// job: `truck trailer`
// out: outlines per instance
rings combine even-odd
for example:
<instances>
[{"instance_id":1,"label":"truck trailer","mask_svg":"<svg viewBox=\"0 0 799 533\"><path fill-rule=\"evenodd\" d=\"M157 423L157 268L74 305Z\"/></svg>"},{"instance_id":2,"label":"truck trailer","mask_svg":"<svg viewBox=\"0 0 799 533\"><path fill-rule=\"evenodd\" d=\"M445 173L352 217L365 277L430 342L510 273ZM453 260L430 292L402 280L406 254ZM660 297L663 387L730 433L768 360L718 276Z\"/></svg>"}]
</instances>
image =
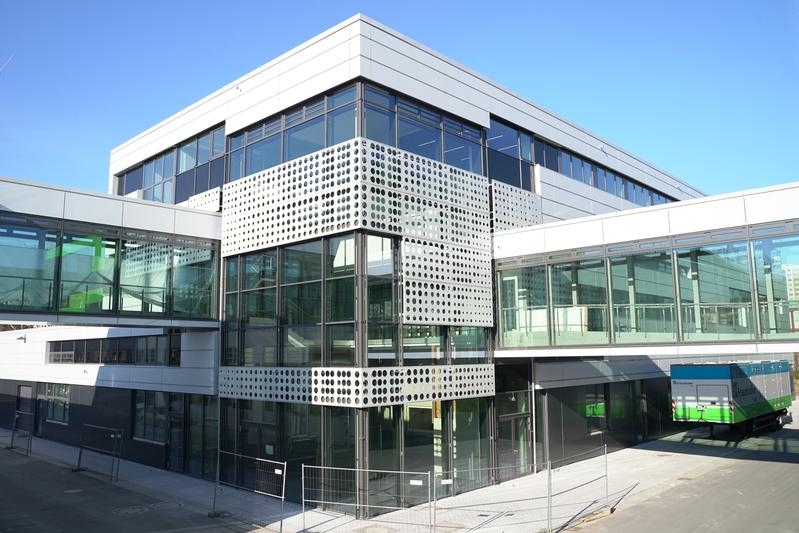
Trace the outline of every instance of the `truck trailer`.
<instances>
[{"instance_id":1,"label":"truck trailer","mask_svg":"<svg viewBox=\"0 0 799 533\"><path fill-rule=\"evenodd\" d=\"M767 424L773 424L777 427L781 427L782 419L792 402L790 366L787 361L761 361L749 362L673 364L671 368L671 383L673 420L681 422L739 425L755 430Z\"/></svg>"}]
</instances>

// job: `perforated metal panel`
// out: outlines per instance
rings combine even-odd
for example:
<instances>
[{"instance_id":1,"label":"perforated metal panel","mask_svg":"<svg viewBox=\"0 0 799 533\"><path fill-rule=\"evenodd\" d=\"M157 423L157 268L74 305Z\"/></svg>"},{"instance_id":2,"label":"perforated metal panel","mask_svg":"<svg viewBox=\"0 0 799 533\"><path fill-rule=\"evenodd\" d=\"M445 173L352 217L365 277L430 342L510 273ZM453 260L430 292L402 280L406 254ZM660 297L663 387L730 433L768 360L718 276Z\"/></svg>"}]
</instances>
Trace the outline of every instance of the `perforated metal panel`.
<instances>
[{"instance_id":1,"label":"perforated metal panel","mask_svg":"<svg viewBox=\"0 0 799 533\"><path fill-rule=\"evenodd\" d=\"M222 254L228 256L361 228L401 236L400 279L404 296L402 311L404 323L414 324L493 326L491 279L491 215L489 209L489 180L485 177L370 140L357 138L225 185L223 197Z\"/></svg>"},{"instance_id":2,"label":"perforated metal panel","mask_svg":"<svg viewBox=\"0 0 799 533\"><path fill-rule=\"evenodd\" d=\"M219 393L220 397L243 399L349 407L367 407L404 404L408 402L493 396L495 392L495 370L493 364L472 364L468 365L448 365L378 368L328 367L302 368L272 367L264 368L242 367L221 367L219 377Z\"/></svg>"},{"instance_id":3,"label":"perforated metal panel","mask_svg":"<svg viewBox=\"0 0 799 533\"><path fill-rule=\"evenodd\" d=\"M542 223L542 198L538 194L494 180L491 184L493 230L498 231L529 226Z\"/></svg>"},{"instance_id":4,"label":"perforated metal panel","mask_svg":"<svg viewBox=\"0 0 799 533\"><path fill-rule=\"evenodd\" d=\"M192 196L186 201L186 206L190 208L195 209L214 212L218 212L221 208L221 187L217 187Z\"/></svg>"}]
</instances>

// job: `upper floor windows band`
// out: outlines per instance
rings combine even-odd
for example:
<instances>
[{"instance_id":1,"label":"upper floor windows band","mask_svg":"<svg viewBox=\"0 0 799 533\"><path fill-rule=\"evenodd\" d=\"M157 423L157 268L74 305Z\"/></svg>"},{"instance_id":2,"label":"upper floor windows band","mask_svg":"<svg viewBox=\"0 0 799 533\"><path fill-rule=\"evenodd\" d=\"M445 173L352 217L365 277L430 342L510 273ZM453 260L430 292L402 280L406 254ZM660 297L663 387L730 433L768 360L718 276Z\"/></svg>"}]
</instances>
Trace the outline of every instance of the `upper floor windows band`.
<instances>
[{"instance_id":1,"label":"upper floor windows band","mask_svg":"<svg viewBox=\"0 0 799 533\"><path fill-rule=\"evenodd\" d=\"M171 203L182 203L191 196L353 138L359 135L527 190L534 190L534 165L539 165L616 196L643 206L663 204L673 200L668 196L537 136L493 117L487 130L418 102L365 82L357 82L335 89L229 135L226 141L224 126L220 126L187 140L118 176L118 192L125 195L142 189L143 199Z\"/></svg>"}]
</instances>

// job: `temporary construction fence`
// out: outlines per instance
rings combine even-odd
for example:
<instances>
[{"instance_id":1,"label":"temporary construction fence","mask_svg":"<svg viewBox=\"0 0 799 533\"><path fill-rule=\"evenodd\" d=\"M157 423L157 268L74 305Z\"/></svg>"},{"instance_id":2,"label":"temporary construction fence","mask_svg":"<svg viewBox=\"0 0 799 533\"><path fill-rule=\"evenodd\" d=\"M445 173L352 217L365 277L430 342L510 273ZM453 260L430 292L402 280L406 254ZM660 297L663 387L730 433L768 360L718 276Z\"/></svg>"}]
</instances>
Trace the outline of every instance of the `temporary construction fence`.
<instances>
[{"instance_id":1,"label":"temporary construction fence","mask_svg":"<svg viewBox=\"0 0 799 533\"><path fill-rule=\"evenodd\" d=\"M30 455L32 446L34 422L34 413L22 411L15 411L13 417L10 427L10 441L6 449L21 449L27 457Z\"/></svg>"},{"instance_id":2,"label":"temporary construction fence","mask_svg":"<svg viewBox=\"0 0 799 533\"><path fill-rule=\"evenodd\" d=\"M82 429L76 468L73 470L77 472L88 470L84 464L84 452L91 452L105 456L109 456L111 460L109 474L110 481L118 481L124 438L124 430L121 428L110 427L90 424L84 424Z\"/></svg>"},{"instance_id":3,"label":"temporary construction fence","mask_svg":"<svg viewBox=\"0 0 799 533\"><path fill-rule=\"evenodd\" d=\"M450 471L436 472L433 479L433 526L454 533L461 531L476 531L489 527L500 530L557 531L576 520L599 510L608 505L608 487L606 445L578 454L535 466L522 464L480 468L457 468ZM592 458L594 462L588 463L576 461ZM482 491L478 489L493 486L490 490Z\"/></svg>"},{"instance_id":4,"label":"temporary construction fence","mask_svg":"<svg viewBox=\"0 0 799 533\"><path fill-rule=\"evenodd\" d=\"M229 515L258 525L267 525L279 522L279 528L282 533L284 516L286 485L286 463L219 450L217 473L209 516L214 517L224 515Z\"/></svg>"},{"instance_id":5,"label":"temporary construction fence","mask_svg":"<svg viewBox=\"0 0 799 533\"><path fill-rule=\"evenodd\" d=\"M330 467L302 465L303 531L313 532L315 524L307 517L312 509L328 513L323 520L325 530L336 527L348 530L361 526L375 525L384 521L390 523L392 531L412 532L433 531L432 486L432 476L430 472L417 472Z\"/></svg>"}]
</instances>

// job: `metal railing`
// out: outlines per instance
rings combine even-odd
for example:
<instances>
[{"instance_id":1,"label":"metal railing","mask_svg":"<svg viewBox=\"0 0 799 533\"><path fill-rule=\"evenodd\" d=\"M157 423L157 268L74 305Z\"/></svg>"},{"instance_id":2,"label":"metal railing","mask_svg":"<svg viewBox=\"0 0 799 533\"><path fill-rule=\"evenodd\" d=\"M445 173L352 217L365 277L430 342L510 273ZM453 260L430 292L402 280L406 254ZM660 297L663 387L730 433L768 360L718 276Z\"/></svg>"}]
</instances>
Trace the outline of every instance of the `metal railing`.
<instances>
[{"instance_id":1,"label":"metal railing","mask_svg":"<svg viewBox=\"0 0 799 533\"><path fill-rule=\"evenodd\" d=\"M6 449L15 449L19 447L15 444L21 440L25 440L24 452L26 456L30 456L32 447L34 424L34 413L16 410L14 414L11 426L10 442Z\"/></svg>"},{"instance_id":2,"label":"metal railing","mask_svg":"<svg viewBox=\"0 0 799 533\"><path fill-rule=\"evenodd\" d=\"M90 424L84 424L82 429L78 455L76 466L73 471L77 472L89 470L83 464L83 458L84 450L93 452L111 457L111 464L109 478L111 482L119 481L119 469L121 460L124 432L122 428L109 427Z\"/></svg>"},{"instance_id":3,"label":"metal railing","mask_svg":"<svg viewBox=\"0 0 799 533\"><path fill-rule=\"evenodd\" d=\"M260 518L271 516L265 504L261 510L260 501L256 503L256 509L251 509L247 512L241 511L242 498L236 497L226 502L228 508L220 510L220 499L224 500L228 494L233 495L239 490L280 501L279 521L281 533L283 526L285 503L287 463L271 460L220 450L218 455L217 476L214 485L214 490L209 517L217 517L227 513L238 516L252 522L270 522ZM222 479L230 473L233 479Z\"/></svg>"},{"instance_id":4,"label":"metal railing","mask_svg":"<svg viewBox=\"0 0 799 533\"><path fill-rule=\"evenodd\" d=\"M393 531L433 531L432 477L430 472L417 472L331 467L314 466L302 464L302 532L312 531L307 528L306 517L308 506L338 513L353 520L364 521L366 526L385 520L390 521ZM393 513L389 518L381 518L387 513Z\"/></svg>"}]
</instances>

